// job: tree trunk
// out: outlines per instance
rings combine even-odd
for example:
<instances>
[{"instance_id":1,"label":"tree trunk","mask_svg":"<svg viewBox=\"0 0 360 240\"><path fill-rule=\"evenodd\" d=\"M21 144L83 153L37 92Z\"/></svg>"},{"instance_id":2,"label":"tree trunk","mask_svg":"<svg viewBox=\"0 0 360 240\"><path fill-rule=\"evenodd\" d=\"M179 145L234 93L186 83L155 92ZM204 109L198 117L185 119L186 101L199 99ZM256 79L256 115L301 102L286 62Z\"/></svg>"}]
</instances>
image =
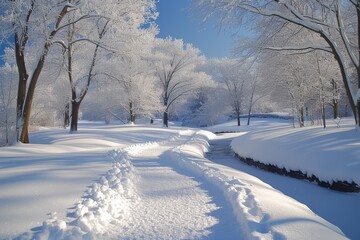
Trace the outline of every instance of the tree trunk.
<instances>
[{"instance_id":1,"label":"tree trunk","mask_svg":"<svg viewBox=\"0 0 360 240\"><path fill-rule=\"evenodd\" d=\"M5 138L6 142L5 141L6 145L9 145L9 130L8 115L8 111L6 108L5 113L5 134L6 140Z\"/></svg>"},{"instance_id":2,"label":"tree trunk","mask_svg":"<svg viewBox=\"0 0 360 240\"><path fill-rule=\"evenodd\" d=\"M44 65L46 56L49 48L50 47L50 43L46 43L44 49L45 49L41 57L38 62L33 74L31 78L26 97L23 112L23 126L20 138L21 143L29 143L29 133L28 131L30 123L30 116L32 105L34 95L37 82L39 78Z\"/></svg>"},{"instance_id":3,"label":"tree trunk","mask_svg":"<svg viewBox=\"0 0 360 240\"><path fill-rule=\"evenodd\" d=\"M70 132L77 132L78 125L79 111L81 102L72 101L71 108L72 106L71 117Z\"/></svg>"},{"instance_id":4,"label":"tree trunk","mask_svg":"<svg viewBox=\"0 0 360 240\"><path fill-rule=\"evenodd\" d=\"M247 125L250 125L250 121L252 108L253 104L253 100L256 87L256 79L255 77L255 82L254 82L251 95L250 100L249 110L248 114L248 118Z\"/></svg>"},{"instance_id":5,"label":"tree trunk","mask_svg":"<svg viewBox=\"0 0 360 240\"><path fill-rule=\"evenodd\" d=\"M236 110L237 120L237 126L241 126L240 115L240 111L238 110Z\"/></svg>"},{"instance_id":6,"label":"tree trunk","mask_svg":"<svg viewBox=\"0 0 360 240\"><path fill-rule=\"evenodd\" d=\"M135 123L135 114L133 110L133 103L131 102L129 102L129 114L130 112L129 121L132 125L133 124Z\"/></svg>"},{"instance_id":7,"label":"tree trunk","mask_svg":"<svg viewBox=\"0 0 360 240\"><path fill-rule=\"evenodd\" d=\"M300 107L299 112L299 125L300 127L304 127L304 107Z\"/></svg>"},{"instance_id":8,"label":"tree trunk","mask_svg":"<svg viewBox=\"0 0 360 240\"><path fill-rule=\"evenodd\" d=\"M64 117L64 129L65 129L69 126L70 122L70 105L68 102L65 106Z\"/></svg>"},{"instance_id":9,"label":"tree trunk","mask_svg":"<svg viewBox=\"0 0 360 240\"><path fill-rule=\"evenodd\" d=\"M169 111L165 110L163 116L163 125L166 127L168 127L168 112Z\"/></svg>"},{"instance_id":10,"label":"tree trunk","mask_svg":"<svg viewBox=\"0 0 360 240\"><path fill-rule=\"evenodd\" d=\"M338 99L333 99L333 118L336 119L339 117L339 103Z\"/></svg>"},{"instance_id":11,"label":"tree trunk","mask_svg":"<svg viewBox=\"0 0 360 240\"><path fill-rule=\"evenodd\" d=\"M169 108L168 104L168 100L166 96L166 94L163 100L165 111L164 109L163 118L163 126L168 127L168 106Z\"/></svg>"},{"instance_id":12,"label":"tree trunk","mask_svg":"<svg viewBox=\"0 0 360 240\"><path fill-rule=\"evenodd\" d=\"M323 127L326 128L326 119L325 104L325 100L323 96L321 100L322 115Z\"/></svg>"},{"instance_id":13,"label":"tree trunk","mask_svg":"<svg viewBox=\"0 0 360 240\"><path fill-rule=\"evenodd\" d=\"M25 63L25 57L24 53L23 48L20 44L17 33L16 35L15 33L15 54L18 72L18 88L17 99L16 120L16 141L18 142L20 139L20 132L22 131L23 121L23 108L26 96L26 91L27 83L29 75L28 76L27 71Z\"/></svg>"},{"instance_id":14,"label":"tree trunk","mask_svg":"<svg viewBox=\"0 0 360 240\"><path fill-rule=\"evenodd\" d=\"M333 93L332 105L333 109L333 118L336 119L339 117L339 106L338 91L338 87L336 82L333 78L331 81Z\"/></svg>"}]
</instances>

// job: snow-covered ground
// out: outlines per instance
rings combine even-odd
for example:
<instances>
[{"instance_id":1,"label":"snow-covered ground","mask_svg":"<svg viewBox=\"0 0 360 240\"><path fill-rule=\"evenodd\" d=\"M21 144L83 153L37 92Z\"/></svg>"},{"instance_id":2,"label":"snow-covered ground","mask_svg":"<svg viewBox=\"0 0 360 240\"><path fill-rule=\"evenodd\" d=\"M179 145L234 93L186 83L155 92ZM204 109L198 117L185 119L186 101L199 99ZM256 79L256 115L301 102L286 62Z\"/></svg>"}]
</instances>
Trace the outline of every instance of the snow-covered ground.
<instances>
[{"instance_id":1,"label":"snow-covered ground","mask_svg":"<svg viewBox=\"0 0 360 240\"><path fill-rule=\"evenodd\" d=\"M276 123L269 127L264 127L272 121L267 120L257 121L249 128L241 128L242 136L232 142L232 147L234 151L244 158L248 158L268 164L272 164L288 170L300 171L307 174L310 178L313 174L322 181L330 182L335 181L342 181L353 182L360 185L360 132L354 126L353 119L344 119L339 129L336 124L329 121L328 127L325 129L320 126L301 128L293 128L289 129L288 123Z\"/></svg>"},{"instance_id":2,"label":"snow-covered ground","mask_svg":"<svg viewBox=\"0 0 360 240\"><path fill-rule=\"evenodd\" d=\"M183 128L174 126L168 129L156 126L107 126L100 124L82 122L79 134L69 134L64 130L45 129L31 135L32 144L4 148L0 148L0 238L39 239L82 239L86 238L105 239L342 239L346 238L344 233L336 226L314 212L300 200L301 202L275 189L258 178L238 169L244 165L226 152L220 151L216 155L204 155L208 148L209 139L216 143L230 136L216 136L209 132L200 130ZM347 194L356 200L347 207L359 209L359 194ZM315 189L314 194L330 191L311 184ZM268 127L278 125L269 122ZM273 176L268 182L280 176ZM228 125L220 127L235 128Z\"/></svg>"}]
</instances>

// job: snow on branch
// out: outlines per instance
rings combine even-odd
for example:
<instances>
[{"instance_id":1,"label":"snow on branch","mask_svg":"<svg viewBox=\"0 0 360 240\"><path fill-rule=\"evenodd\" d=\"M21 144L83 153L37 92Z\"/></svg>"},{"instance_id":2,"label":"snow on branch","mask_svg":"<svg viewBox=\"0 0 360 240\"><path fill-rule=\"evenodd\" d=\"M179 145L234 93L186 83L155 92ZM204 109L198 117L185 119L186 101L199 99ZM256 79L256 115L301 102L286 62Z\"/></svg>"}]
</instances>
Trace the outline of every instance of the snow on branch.
<instances>
[{"instance_id":1,"label":"snow on branch","mask_svg":"<svg viewBox=\"0 0 360 240\"><path fill-rule=\"evenodd\" d=\"M359 66L359 60L355 54L355 53L356 52L352 51L350 42L344 30L345 28L341 15L339 3L338 4L336 7L336 19L338 23L339 27L339 31L341 38L349 55L351 60L355 66Z\"/></svg>"},{"instance_id":2,"label":"snow on branch","mask_svg":"<svg viewBox=\"0 0 360 240\"><path fill-rule=\"evenodd\" d=\"M305 47L295 46L293 47L291 46L287 47L266 47L265 49L273 50L278 51L289 51L293 52L290 54L304 54L318 50L324 51L330 53L332 53L332 49L328 47L318 46L303 46ZM295 52L296 51L298 52Z\"/></svg>"}]
</instances>

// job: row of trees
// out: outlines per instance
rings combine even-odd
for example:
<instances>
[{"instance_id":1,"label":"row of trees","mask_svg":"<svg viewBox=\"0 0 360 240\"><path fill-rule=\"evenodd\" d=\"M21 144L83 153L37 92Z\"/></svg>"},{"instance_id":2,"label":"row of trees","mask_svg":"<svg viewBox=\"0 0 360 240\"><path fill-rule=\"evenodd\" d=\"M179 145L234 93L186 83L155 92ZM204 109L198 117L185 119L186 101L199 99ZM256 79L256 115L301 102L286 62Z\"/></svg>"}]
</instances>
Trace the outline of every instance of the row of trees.
<instances>
[{"instance_id":1,"label":"row of trees","mask_svg":"<svg viewBox=\"0 0 360 240\"><path fill-rule=\"evenodd\" d=\"M236 51L240 56L236 59L205 59L199 50L181 40L155 38L158 30L152 21L156 18L155 1L150 0L132 1L121 1L113 0L105 4L98 1L66 1L24 0L10 1L2 0L0 18L2 39L1 44L6 46L3 57L4 64L0 68L0 125L3 138L1 142L12 143L14 139L27 143L30 123L37 125L70 125L70 132L77 132L77 121L82 115L87 119L111 121L115 119L124 122L135 123L137 117L162 117L164 126L168 126L169 116L174 120L179 120L187 124L202 126L214 124L234 117L240 126L240 115L247 114L249 125L251 112L285 111L296 117L300 126L304 126L306 119L313 123L321 118L325 128L325 118L332 114L334 118L347 114L347 106L356 113L354 92L357 73L351 64L357 63L354 51L357 47L352 36L357 36L353 27L355 18L342 18L342 10L353 14L355 2L345 4L341 1L329 3L320 1L268 1L265 6L263 1L240 1L236 4L228 0L206 1L198 0L195 6L207 15L219 14L224 23L232 25L247 21L248 26L255 30L250 36L250 42L242 41ZM274 17L255 17L260 14ZM322 27L320 35L315 27ZM352 27L340 28L341 24ZM331 47L321 46L326 42Z\"/></svg>"},{"instance_id":2,"label":"row of trees","mask_svg":"<svg viewBox=\"0 0 360 240\"><path fill-rule=\"evenodd\" d=\"M337 67L341 75L342 82L346 95L357 125L360 125L360 66L359 62L360 28L360 1L356 0L336 0L332 1L322 0L287 0L283 1L275 0L258 1L248 0L230 1L232 0L216 0L212 1L202 0L197 0L195 3L196 8L203 12L206 19L210 19L215 16L217 19L221 19L221 23L226 26L235 26L235 27L247 25L252 27L257 30L251 35L259 40L257 43L262 45L259 49L267 48L289 54L305 54L311 52L324 52L333 56L338 66ZM322 57L318 57L314 66L318 66L318 71L320 78L320 89L324 88L324 78L325 70L321 68L320 64ZM334 90L338 89L338 84L335 77L331 79ZM298 107L301 115L303 100L299 100L302 101ZM287 31L287 38L277 38L283 36ZM320 93L321 99L325 99L324 93ZM334 67L334 64L327 63L328 66ZM294 69L299 77L299 70ZM303 35L309 35L305 39ZM291 78L297 75L291 74ZM332 104L336 104L336 98ZM290 96L295 94L289 92Z\"/></svg>"}]
</instances>

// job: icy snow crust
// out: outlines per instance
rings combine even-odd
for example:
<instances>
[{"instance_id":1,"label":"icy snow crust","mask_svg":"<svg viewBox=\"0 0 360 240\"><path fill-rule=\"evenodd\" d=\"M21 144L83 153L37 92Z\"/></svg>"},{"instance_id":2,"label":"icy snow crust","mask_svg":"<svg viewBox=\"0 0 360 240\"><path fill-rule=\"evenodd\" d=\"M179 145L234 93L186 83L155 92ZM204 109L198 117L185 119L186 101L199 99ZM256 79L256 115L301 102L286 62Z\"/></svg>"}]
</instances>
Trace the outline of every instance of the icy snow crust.
<instances>
[{"instance_id":1,"label":"icy snow crust","mask_svg":"<svg viewBox=\"0 0 360 240\"><path fill-rule=\"evenodd\" d=\"M131 129L131 134L122 136L126 139L156 140L119 148L119 144L111 143L116 136L111 133L117 129L113 128L104 139L93 140L93 148L100 148L98 143L104 143L103 149L108 149L108 157L113 163L112 167L87 189L81 200L69 211L66 218L53 212L49 219L45 220L41 226L21 235L16 239L305 239L345 239L344 234L335 226L316 215L306 206L283 194L256 178L214 163L205 158L204 154L209 148L208 140L216 136L212 133L200 130L175 128L171 129L126 126L126 129ZM72 148L87 148L82 142L73 142L79 136L73 135L67 141L72 142ZM44 131L44 142L50 140ZM87 137L96 137L88 132Z\"/></svg>"}]
</instances>

